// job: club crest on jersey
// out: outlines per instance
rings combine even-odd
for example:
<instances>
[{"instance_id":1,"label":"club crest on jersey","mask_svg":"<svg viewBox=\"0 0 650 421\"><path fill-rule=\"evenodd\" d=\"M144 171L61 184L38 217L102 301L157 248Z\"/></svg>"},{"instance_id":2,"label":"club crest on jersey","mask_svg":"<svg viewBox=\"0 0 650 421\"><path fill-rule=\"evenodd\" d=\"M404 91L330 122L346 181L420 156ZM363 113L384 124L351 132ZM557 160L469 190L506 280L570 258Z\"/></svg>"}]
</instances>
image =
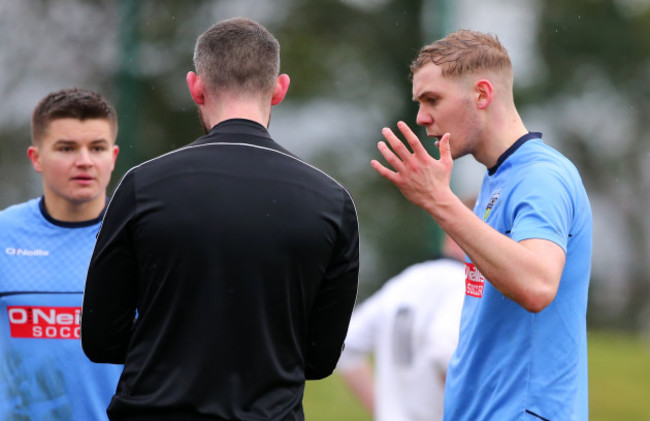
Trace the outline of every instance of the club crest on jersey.
<instances>
[{"instance_id":1,"label":"club crest on jersey","mask_svg":"<svg viewBox=\"0 0 650 421\"><path fill-rule=\"evenodd\" d=\"M487 205L486 208L483 218L484 221L486 221L494 206L498 200L501 194L501 189L497 189L497 190L493 192Z\"/></svg>"}]
</instances>

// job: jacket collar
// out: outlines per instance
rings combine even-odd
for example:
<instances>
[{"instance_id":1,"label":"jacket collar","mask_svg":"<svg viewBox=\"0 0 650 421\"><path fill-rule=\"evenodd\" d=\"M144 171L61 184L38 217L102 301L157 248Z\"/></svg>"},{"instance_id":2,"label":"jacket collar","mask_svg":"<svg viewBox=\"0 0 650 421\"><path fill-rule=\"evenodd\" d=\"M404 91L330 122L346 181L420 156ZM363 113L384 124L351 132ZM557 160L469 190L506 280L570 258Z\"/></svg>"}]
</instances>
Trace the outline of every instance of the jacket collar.
<instances>
[{"instance_id":1,"label":"jacket collar","mask_svg":"<svg viewBox=\"0 0 650 421\"><path fill-rule=\"evenodd\" d=\"M272 149L294 156L294 155L275 142L271 137L267 129L257 122L247 119L235 118L222 121L213 127L208 134L195 140L191 145L197 145L213 143L240 143L253 145Z\"/></svg>"}]
</instances>

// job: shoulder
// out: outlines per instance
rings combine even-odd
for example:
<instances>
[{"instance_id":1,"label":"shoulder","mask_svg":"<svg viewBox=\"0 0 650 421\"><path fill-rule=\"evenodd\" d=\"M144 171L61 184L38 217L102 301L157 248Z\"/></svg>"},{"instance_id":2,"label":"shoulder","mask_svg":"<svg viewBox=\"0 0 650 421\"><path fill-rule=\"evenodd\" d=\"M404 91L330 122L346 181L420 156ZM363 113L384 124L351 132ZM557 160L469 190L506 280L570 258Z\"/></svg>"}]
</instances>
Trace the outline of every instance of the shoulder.
<instances>
[{"instance_id":1,"label":"shoulder","mask_svg":"<svg viewBox=\"0 0 650 421\"><path fill-rule=\"evenodd\" d=\"M15 222L33 217L41 214L38 209L38 205L40 198L35 198L28 201L12 205L0 211L0 224Z\"/></svg>"},{"instance_id":2,"label":"shoulder","mask_svg":"<svg viewBox=\"0 0 650 421\"><path fill-rule=\"evenodd\" d=\"M521 149L521 154L516 154L516 158L511 165L511 173L503 175L506 184L511 186L511 190L516 198L520 194L527 196L536 195L542 200L546 197L560 195L577 198L581 196L586 196L582 179L577 168L573 162L551 146L543 143L539 138L525 143Z\"/></svg>"},{"instance_id":3,"label":"shoulder","mask_svg":"<svg viewBox=\"0 0 650 421\"><path fill-rule=\"evenodd\" d=\"M573 162L559 151L551 146L545 143L541 139L538 139L527 142L522 147L522 156L519 157L519 165L525 167L527 171L533 171L539 173L551 171L565 175L578 176L578 170Z\"/></svg>"}]
</instances>

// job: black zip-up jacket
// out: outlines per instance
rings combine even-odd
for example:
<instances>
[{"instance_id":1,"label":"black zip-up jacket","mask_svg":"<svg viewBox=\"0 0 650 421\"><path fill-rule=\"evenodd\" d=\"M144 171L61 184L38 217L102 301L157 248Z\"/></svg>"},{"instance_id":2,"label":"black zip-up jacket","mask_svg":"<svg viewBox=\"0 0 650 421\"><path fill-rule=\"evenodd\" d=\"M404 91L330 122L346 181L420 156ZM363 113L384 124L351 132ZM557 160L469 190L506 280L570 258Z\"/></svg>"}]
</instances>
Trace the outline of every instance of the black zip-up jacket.
<instances>
[{"instance_id":1,"label":"black zip-up jacket","mask_svg":"<svg viewBox=\"0 0 650 421\"><path fill-rule=\"evenodd\" d=\"M250 120L234 119L217 124L209 134L186 146L132 168L121 180L107 208L89 269L82 311L82 347L92 362L124 364L124 370L107 412L111 420L303 420L302 399L305 379L320 379L332 373L339 358L356 296L359 264L359 239L357 215L350 193L329 176L292 155L273 141L264 127Z\"/></svg>"}]
</instances>

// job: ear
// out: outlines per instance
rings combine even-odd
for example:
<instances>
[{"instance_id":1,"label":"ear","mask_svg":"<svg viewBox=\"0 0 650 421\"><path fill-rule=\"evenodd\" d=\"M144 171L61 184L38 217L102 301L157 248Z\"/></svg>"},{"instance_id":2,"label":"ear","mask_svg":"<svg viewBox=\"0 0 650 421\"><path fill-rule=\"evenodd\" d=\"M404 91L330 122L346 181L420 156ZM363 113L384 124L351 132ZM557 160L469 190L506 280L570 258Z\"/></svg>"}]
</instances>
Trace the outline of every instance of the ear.
<instances>
[{"instance_id":1,"label":"ear","mask_svg":"<svg viewBox=\"0 0 650 421\"><path fill-rule=\"evenodd\" d=\"M30 146L27 151L28 158L29 158L34 170L40 173L42 170L40 164L40 156L38 148L35 146Z\"/></svg>"},{"instance_id":2,"label":"ear","mask_svg":"<svg viewBox=\"0 0 650 421\"><path fill-rule=\"evenodd\" d=\"M485 79L479 79L475 85L475 89L477 105L479 109L483 109L487 108L492 101L493 97L493 85L489 80Z\"/></svg>"},{"instance_id":3,"label":"ear","mask_svg":"<svg viewBox=\"0 0 650 421\"><path fill-rule=\"evenodd\" d=\"M119 151L119 146L115 144L114 143L112 152L113 154L113 158L111 171L114 170L117 157L118 157Z\"/></svg>"},{"instance_id":4,"label":"ear","mask_svg":"<svg viewBox=\"0 0 650 421\"><path fill-rule=\"evenodd\" d=\"M275 86L271 100L271 105L276 105L280 103L284 98L288 90L290 82L290 77L286 74L282 74L277 77L276 86Z\"/></svg>"},{"instance_id":5,"label":"ear","mask_svg":"<svg viewBox=\"0 0 650 421\"><path fill-rule=\"evenodd\" d=\"M205 103L205 99L203 82L200 76L192 71L187 73L186 79L190 93L194 101L198 105L202 105Z\"/></svg>"}]
</instances>

